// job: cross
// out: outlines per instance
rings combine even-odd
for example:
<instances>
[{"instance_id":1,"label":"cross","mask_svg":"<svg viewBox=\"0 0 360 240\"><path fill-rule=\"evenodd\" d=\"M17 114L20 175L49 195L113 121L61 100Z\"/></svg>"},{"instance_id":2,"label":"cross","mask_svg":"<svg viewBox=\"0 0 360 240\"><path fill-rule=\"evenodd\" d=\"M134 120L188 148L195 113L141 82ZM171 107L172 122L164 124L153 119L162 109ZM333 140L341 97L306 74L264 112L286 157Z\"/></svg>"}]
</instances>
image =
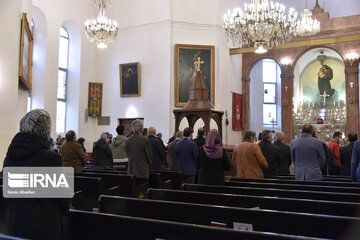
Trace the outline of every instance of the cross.
<instances>
[{"instance_id":1,"label":"cross","mask_svg":"<svg viewBox=\"0 0 360 240\"><path fill-rule=\"evenodd\" d=\"M349 84L352 89L354 87L354 83L352 82L349 83Z\"/></svg>"},{"instance_id":2,"label":"cross","mask_svg":"<svg viewBox=\"0 0 360 240\"><path fill-rule=\"evenodd\" d=\"M272 123L272 129L274 129L274 126L276 122L273 117L271 122L270 120L270 123Z\"/></svg>"},{"instance_id":3,"label":"cross","mask_svg":"<svg viewBox=\"0 0 360 240\"><path fill-rule=\"evenodd\" d=\"M287 93L288 87L288 86L285 86L285 90Z\"/></svg>"},{"instance_id":4,"label":"cross","mask_svg":"<svg viewBox=\"0 0 360 240\"><path fill-rule=\"evenodd\" d=\"M200 71L200 64L203 64L204 62L205 61L200 61L201 58L199 57L198 56L197 61L194 62L194 64L196 67L196 71Z\"/></svg>"},{"instance_id":5,"label":"cross","mask_svg":"<svg viewBox=\"0 0 360 240\"><path fill-rule=\"evenodd\" d=\"M326 102L326 98L330 96L331 95L327 95L325 90L324 92L321 96L320 94L320 97L323 97L323 106L325 106Z\"/></svg>"}]
</instances>

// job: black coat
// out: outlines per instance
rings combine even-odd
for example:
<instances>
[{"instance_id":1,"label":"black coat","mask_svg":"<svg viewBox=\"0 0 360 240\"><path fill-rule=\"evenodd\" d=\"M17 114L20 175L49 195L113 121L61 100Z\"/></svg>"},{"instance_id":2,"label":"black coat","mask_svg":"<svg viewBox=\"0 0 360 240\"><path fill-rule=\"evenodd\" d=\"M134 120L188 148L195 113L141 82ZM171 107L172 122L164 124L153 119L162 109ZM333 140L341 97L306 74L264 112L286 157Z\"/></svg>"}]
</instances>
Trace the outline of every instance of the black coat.
<instances>
[{"instance_id":1,"label":"black coat","mask_svg":"<svg viewBox=\"0 0 360 240\"><path fill-rule=\"evenodd\" d=\"M69 199L41 198L10 198L6 200L6 219L5 223L7 233L15 236L32 239L61 239L61 231L62 219L69 208ZM34 134L22 133L18 133L13 139L9 147L4 163L4 167L20 167L27 166L31 167L62 166L61 159L59 155L49 150L46 140Z\"/></svg>"},{"instance_id":2,"label":"black coat","mask_svg":"<svg viewBox=\"0 0 360 240\"><path fill-rule=\"evenodd\" d=\"M279 164L279 174L282 175L290 175L290 170L289 170L291 163L291 155L290 146L289 146L285 144L280 141L276 141L272 144L279 148L280 161Z\"/></svg>"},{"instance_id":3,"label":"black coat","mask_svg":"<svg viewBox=\"0 0 360 240\"><path fill-rule=\"evenodd\" d=\"M102 139L99 139L98 141L94 143L94 155L95 165L98 166L113 166L113 157L112 152L107 142Z\"/></svg>"},{"instance_id":4,"label":"black coat","mask_svg":"<svg viewBox=\"0 0 360 240\"><path fill-rule=\"evenodd\" d=\"M267 140L263 140L257 145L259 145L264 156L265 157L268 164L268 168L266 168L262 169L264 176L264 177L268 177L275 176L279 175L280 158L279 151L280 151L278 147L274 146L272 143Z\"/></svg>"},{"instance_id":5,"label":"black coat","mask_svg":"<svg viewBox=\"0 0 360 240\"><path fill-rule=\"evenodd\" d=\"M196 136L198 137L192 140L193 141L194 141L199 149L201 147L204 145L205 145L206 141L203 136Z\"/></svg>"},{"instance_id":6,"label":"black coat","mask_svg":"<svg viewBox=\"0 0 360 240\"><path fill-rule=\"evenodd\" d=\"M204 150L202 146L199 150L198 158L199 178L199 184L218 185L225 185L224 172L225 171L229 171L231 167L228 155L225 149L223 149L223 155L221 158L215 159L210 158L206 155Z\"/></svg>"},{"instance_id":7,"label":"black coat","mask_svg":"<svg viewBox=\"0 0 360 240\"><path fill-rule=\"evenodd\" d=\"M345 146L340 149L340 159L342 167L342 175L345 176L350 176L351 174L351 161L354 144L354 142L351 143Z\"/></svg>"},{"instance_id":8,"label":"black coat","mask_svg":"<svg viewBox=\"0 0 360 240\"><path fill-rule=\"evenodd\" d=\"M162 140L154 136L150 135L148 137L152 151L153 156L153 160L151 165L150 166L150 170L161 170L163 169L162 166L165 165L165 159L166 157L165 152L165 148L163 144Z\"/></svg>"}]
</instances>

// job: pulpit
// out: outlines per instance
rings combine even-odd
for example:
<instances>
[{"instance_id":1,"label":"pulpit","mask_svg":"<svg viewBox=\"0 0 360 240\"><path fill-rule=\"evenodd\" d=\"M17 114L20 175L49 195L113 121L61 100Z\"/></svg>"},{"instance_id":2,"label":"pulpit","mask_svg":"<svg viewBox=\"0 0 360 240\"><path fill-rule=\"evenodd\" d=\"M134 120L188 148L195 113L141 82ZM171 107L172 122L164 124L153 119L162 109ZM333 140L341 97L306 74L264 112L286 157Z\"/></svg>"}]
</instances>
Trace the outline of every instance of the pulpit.
<instances>
[{"instance_id":1,"label":"pulpit","mask_svg":"<svg viewBox=\"0 0 360 240\"><path fill-rule=\"evenodd\" d=\"M200 70L200 65L204 63L198 56L198 60L194 62L195 68L196 73L194 78L190 79L191 85L189 91L189 100L183 109L179 109L173 110L175 117L175 131L179 130L180 123L184 117L186 118L190 127L193 128L197 120L202 119L205 125L205 131L208 133L210 130L210 122L212 118L216 123L220 134L222 137L222 117L224 113L223 111L218 111L214 110L209 102L208 97L208 90L205 84L203 74Z\"/></svg>"}]
</instances>

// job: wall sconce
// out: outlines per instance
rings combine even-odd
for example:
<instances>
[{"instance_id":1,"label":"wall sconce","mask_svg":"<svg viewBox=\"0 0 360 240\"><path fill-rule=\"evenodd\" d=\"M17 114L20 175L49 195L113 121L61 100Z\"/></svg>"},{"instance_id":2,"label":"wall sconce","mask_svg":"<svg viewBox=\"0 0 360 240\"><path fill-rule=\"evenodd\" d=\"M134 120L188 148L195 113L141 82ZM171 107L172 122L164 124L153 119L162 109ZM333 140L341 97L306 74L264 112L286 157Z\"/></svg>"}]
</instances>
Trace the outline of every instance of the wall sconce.
<instances>
[{"instance_id":1,"label":"wall sconce","mask_svg":"<svg viewBox=\"0 0 360 240\"><path fill-rule=\"evenodd\" d=\"M346 61L347 59L352 67L353 63L359 59L359 54L358 54L354 52L350 53L349 53L345 55Z\"/></svg>"},{"instance_id":2,"label":"wall sconce","mask_svg":"<svg viewBox=\"0 0 360 240\"><path fill-rule=\"evenodd\" d=\"M292 60L289 58L285 58L281 59L281 65L283 65L287 66L291 64Z\"/></svg>"}]
</instances>

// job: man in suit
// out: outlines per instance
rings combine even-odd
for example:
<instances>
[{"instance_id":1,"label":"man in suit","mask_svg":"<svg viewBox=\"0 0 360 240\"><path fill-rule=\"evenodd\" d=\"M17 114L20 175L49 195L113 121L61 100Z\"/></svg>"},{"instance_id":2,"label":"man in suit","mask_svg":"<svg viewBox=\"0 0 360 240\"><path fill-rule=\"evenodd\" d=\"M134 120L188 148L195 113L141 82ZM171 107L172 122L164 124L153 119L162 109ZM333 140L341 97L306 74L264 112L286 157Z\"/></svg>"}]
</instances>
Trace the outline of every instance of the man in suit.
<instances>
[{"instance_id":1,"label":"man in suit","mask_svg":"<svg viewBox=\"0 0 360 240\"><path fill-rule=\"evenodd\" d=\"M279 174L282 175L288 175L290 174L290 170L289 170L291 163L291 158L290 147L286 144L283 143L284 137L284 133L282 132L276 132L275 135L275 142L272 144L278 147L280 151L279 152L280 157L279 170Z\"/></svg>"},{"instance_id":2,"label":"man in suit","mask_svg":"<svg viewBox=\"0 0 360 240\"><path fill-rule=\"evenodd\" d=\"M149 177L149 172L150 166L153 160L153 156L149 140L141 135L143 130L143 125L142 121L137 119L132 122L132 127L135 133L130 137L128 138L125 144L128 158L128 175L133 175L136 184L144 184L148 183Z\"/></svg>"},{"instance_id":3,"label":"man in suit","mask_svg":"<svg viewBox=\"0 0 360 240\"><path fill-rule=\"evenodd\" d=\"M294 163L295 167L295 180L309 180L311 181L322 180L322 174L321 170L325 163L325 154L324 149L321 143L318 139L312 137L313 131L312 125L308 124L305 124L302 129L302 134L299 138L295 139L291 142L291 158Z\"/></svg>"},{"instance_id":4,"label":"man in suit","mask_svg":"<svg viewBox=\"0 0 360 240\"><path fill-rule=\"evenodd\" d=\"M264 177L278 176L279 174L280 157L279 153L279 149L271 143L272 141L272 132L269 130L264 130L262 133L262 141L257 145L259 145L264 156L268 164L268 168L263 168Z\"/></svg>"},{"instance_id":5,"label":"man in suit","mask_svg":"<svg viewBox=\"0 0 360 240\"><path fill-rule=\"evenodd\" d=\"M152 126L150 127L149 128L149 135L148 137L152 151L153 156L153 160L151 166L150 164L150 169L153 170L163 170L163 165L165 165L166 157L165 152L165 148L163 145L162 140L156 137L156 128Z\"/></svg>"},{"instance_id":6,"label":"man in suit","mask_svg":"<svg viewBox=\"0 0 360 240\"><path fill-rule=\"evenodd\" d=\"M173 170L177 170L179 169L179 165L178 160L175 149L176 145L176 143L182 140L184 136L182 131L177 131L176 133L176 137L175 141L174 141L170 143L168 149L170 164L170 169Z\"/></svg>"},{"instance_id":7,"label":"man in suit","mask_svg":"<svg viewBox=\"0 0 360 240\"><path fill-rule=\"evenodd\" d=\"M351 160L353 149L355 142L357 139L357 134L355 133L349 133L348 136L349 144L345 146L340 149L340 159L342 167L342 175L345 176L350 176L351 174Z\"/></svg>"},{"instance_id":8,"label":"man in suit","mask_svg":"<svg viewBox=\"0 0 360 240\"><path fill-rule=\"evenodd\" d=\"M204 128L199 128L198 130L197 137L194 139L193 140L196 144L198 148L203 147L201 146L205 145L206 142L204 136L205 132Z\"/></svg>"},{"instance_id":9,"label":"man in suit","mask_svg":"<svg viewBox=\"0 0 360 240\"><path fill-rule=\"evenodd\" d=\"M179 165L179 170L182 171L183 176L185 180L189 180L191 183L195 183L195 177L197 169L197 164L196 166L198 150L197 146L195 142L191 141L193 130L191 127L186 127L183 132L184 136L184 139L183 139L177 143L176 144L175 148L178 159Z\"/></svg>"}]
</instances>

